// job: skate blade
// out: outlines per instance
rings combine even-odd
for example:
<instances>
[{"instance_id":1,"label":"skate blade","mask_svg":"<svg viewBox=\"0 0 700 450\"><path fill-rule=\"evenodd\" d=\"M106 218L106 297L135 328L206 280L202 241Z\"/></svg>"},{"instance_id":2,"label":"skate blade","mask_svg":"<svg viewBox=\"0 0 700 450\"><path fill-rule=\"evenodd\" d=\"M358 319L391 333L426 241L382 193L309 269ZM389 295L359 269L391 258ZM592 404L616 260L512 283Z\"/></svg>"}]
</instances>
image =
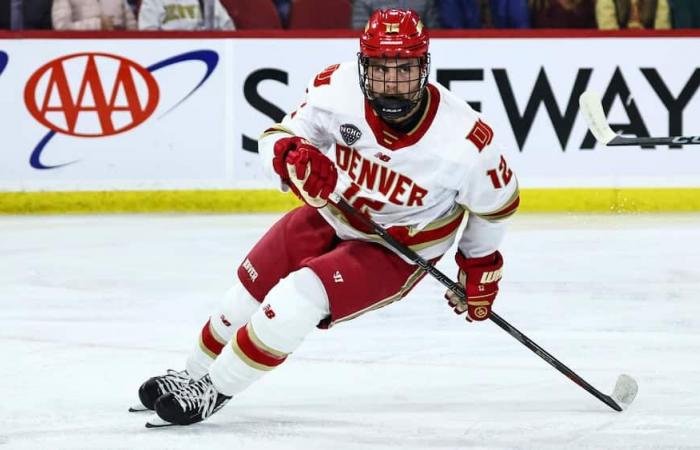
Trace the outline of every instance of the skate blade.
<instances>
[{"instance_id":1,"label":"skate blade","mask_svg":"<svg viewBox=\"0 0 700 450\"><path fill-rule=\"evenodd\" d=\"M148 428L159 428L173 426L177 425L163 420L158 415L154 413L152 417L146 422L145 427Z\"/></svg>"},{"instance_id":2,"label":"skate blade","mask_svg":"<svg viewBox=\"0 0 700 450\"><path fill-rule=\"evenodd\" d=\"M140 404L141 403L129 407L128 411L131 412L138 412L153 411Z\"/></svg>"}]
</instances>

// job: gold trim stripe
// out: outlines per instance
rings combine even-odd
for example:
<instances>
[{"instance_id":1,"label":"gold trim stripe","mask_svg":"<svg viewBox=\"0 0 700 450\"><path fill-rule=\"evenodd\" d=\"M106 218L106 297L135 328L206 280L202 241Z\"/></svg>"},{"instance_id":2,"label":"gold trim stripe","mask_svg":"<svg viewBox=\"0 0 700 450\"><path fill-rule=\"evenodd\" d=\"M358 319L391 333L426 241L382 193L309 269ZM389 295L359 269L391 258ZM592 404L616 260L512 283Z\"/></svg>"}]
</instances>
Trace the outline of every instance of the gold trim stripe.
<instances>
[{"instance_id":1,"label":"gold trim stripe","mask_svg":"<svg viewBox=\"0 0 700 450\"><path fill-rule=\"evenodd\" d=\"M219 335L218 334L213 326L210 320L209 325L209 330L213 338L218 342L223 345L226 345L227 341Z\"/></svg>"},{"instance_id":2,"label":"gold trim stripe","mask_svg":"<svg viewBox=\"0 0 700 450\"><path fill-rule=\"evenodd\" d=\"M235 335L232 340L231 345L232 349L237 356L247 365L255 369L262 371L272 371L275 367L266 366L255 361L248 357L240 348L238 344Z\"/></svg>"},{"instance_id":3,"label":"gold trim stripe","mask_svg":"<svg viewBox=\"0 0 700 450\"><path fill-rule=\"evenodd\" d=\"M253 328L251 323L249 321L246 328L248 335L250 339L257 348L275 357L280 358L285 358L289 354L272 348L268 346L259 339Z\"/></svg>"},{"instance_id":4,"label":"gold trim stripe","mask_svg":"<svg viewBox=\"0 0 700 450\"><path fill-rule=\"evenodd\" d=\"M473 296L468 298L467 301L468 304L474 306L486 306L491 304L493 302L489 301L474 301L473 299L478 298L476 299L481 298L487 297L490 295L483 295L479 296Z\"/></svg>"},{"instance_id":5,"label":"gold trim stripe","mask_svg":"<svg viewBox=\"0 0 700 450\"><path fill-rule=\"evenodd\" d=\"M389 137L394 140L398 140L399 138L399 137L392 134L385 130L382 130L383 134L387 135Z\"/></svg>"},{"instance_id":6,"label":"gold trim stripe","mask_svg":"<svg viewBox=\"0 0 700 450\"><path fill-rule=\"evenodd\" d=\"M353 227L350 224L344 214L338 209L332 205L328 205L328 211L337 219L346 225L351 227L359 234L367 240L373 242L377 243L386 247L389 247L387 243L378 235L365 233ZM410 245L407 247L416 252L438 244L452 238L458 232L459 228L456 227L453 232L443 237L417 244ZM419 232L433 229L431 223L424 229ZM452 215L454 221L461 210L457 209L458 213ZM438 221L443 221L441 217ZM419 233L413 233L414 236Z\"/></svg>"},{"instance_id":7,"label":"gold trim stripe","mask_svg":"<svg viewBox=\"0 0 700 450\"><path fill-rule=\"evenodd\" d=\"M370 306L352 314L331 322L330 326L343 322L351 320L361 315L373 310L379 309L401 299L405 294L408 291L426 274L422 269L419 268L409 276L407 280L397 293L383 299L379 300Z\"/></svg>"},{"instance_id":8,"label":"gold trim stripe","mask_svg":"<svg viewBox=\"0 0 700 450\"><path fill-rule=\"evenodd\" d=\"M431 103L433 100L432 101L432 96L429 89L426 88L427 98L426 108L425 109L422 116L419 121L413 129L409 131L406 135L410 136L416 132L420 127L425 120L430 110Z\"/></svg>"},{"instance_id":9,"label":"gold trim stripe","mask_svg":"<svg viewBox=\"0 0 700 450\"><path fill-rule=\"evenodd\" d=\"M510 217L517 212L517 208L509 212L505 213L501 215L494 215L482 217L490 222L497 222L501 221Z\"/></svg>"},{"instance_id":10,"label":"gold trim stripe","mask_svg":"<svg viewBox=\"0 0 700 450\"><path fill-rule=\"evenodd\" d=\"M301 202L292 194L287 194L274 190L162 190L158 191L89 191L67 192L60 191L38 192L0 192L0 214L53 214L150 213L172 212L189 213L211 213L284 212L300 206ZM519 213L579 212L583 213L700 212L700 187L688 188L611 188L521 189L521 203L518 209Z\"/></svg>"},{"instance_id":11,"label":"gold trim stripe","mask_svg":"<svg viewBox=\"0 0 700 450\"><path fill-rule=\"evenodd\" d=\"M223 346L227 345L227 341L220 336L216 331L209 320L208 328L212 338ZM206 346L203 341L202 334L200 332L199 342L199 346L202 351L206 354L213 359L216 359L218 355L214 353L208 348Z\"/></svg>"},{"instance_id":12,"label":"gold trim stripe","mask_svg":"<svg viewBox=\"0 0 700 450\"><path fill-rule=\"evenodd\" d=\"M437 245L445 241L453 238L459 230L457 227L452 233L441 238L421 243L408 246L412 251L418 252L426 248Z\"/></svg>"},{"instance_id":13,"label":"gold trim stripe","mask_svg":"<svg viewBox=\"0 0 700 450\"><path fill-rule=\"evenodd\" d=\"M259 139L261 139L270 135L279 133L283 133L294 136L295 134L289 129L285 127L280 124L276 124L264 131L259 137Z\"/></svg>"},{"instance_id":14,"label":"gold trim stripe","mask_svg":"<svg viewBox=\"0 0 700 450\"><path fill-rule=\"evenodd\" d=\"M464 213L465 209L459 204L455 204L452 210L447 213L447 215L434 221L430 223L424 228L418 232L431 231L439 228L446 225L454 220L456 220L458 216Z\"/></svg>"},{"instance_id":15,"label":"gold trim stripe","mask_svg":"<svg viewBox=\"0 0 700 450\"><path fill-rule=\"evenodd\" d=\"M206 347L204 343L200 332L199 345L200 349L208 356L213 359L216 359L218 356Z\"/></svg>"},{"instance_id":16,"label":"gold trim stripe","mask_svg":"<svg viewBox=\"0 0 700 450\"><path fill-rule=\"evenodd\" d=\"M473 212L474 214L479 216L485 219L489 219L498 216L501 212L506 210L511 207L514 202L517 201L520 195L519 189L516 187L515 191L503 206L492 212L480 213ZM511 213L511 214L518 210L516 207Z\"/></svg>"}]
</instances>

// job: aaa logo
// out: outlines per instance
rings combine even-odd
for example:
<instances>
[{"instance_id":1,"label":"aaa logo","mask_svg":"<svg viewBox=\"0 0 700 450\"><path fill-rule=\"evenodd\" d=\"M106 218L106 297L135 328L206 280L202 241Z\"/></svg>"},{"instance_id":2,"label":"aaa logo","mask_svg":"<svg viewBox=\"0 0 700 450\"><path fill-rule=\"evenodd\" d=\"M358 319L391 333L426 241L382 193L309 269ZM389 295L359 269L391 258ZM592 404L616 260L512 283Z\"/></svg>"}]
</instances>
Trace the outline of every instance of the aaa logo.
<instances>
[{"instance_id":1,"label":"aaa logo","mask_svg":"<svg viewBox=\"0 0 700 450\"><path fill-rule=\"evenodd\" d=\"M174 110L203 85L216 68L219 58L217 52L210 50L195 50L173 56L145 67L129 59L113 54L93 52L72 54L53 60L37 69L28 80L24 92L24 98L27 109L34 118L50 130L37 144L30 156L30 167L41 170L58 168L77 162L73 161L48 166L42 162L42 155L52 138L58 133L83 138L111 136L131 130L149 119L157 108L160 97L159 85L151 73L171 66L190 61L198 61L205 64L206 70L201 79L169 109L159 116L162 117ZM0 51L0 72L3 64Z\"/></svg>"},{"instance_id":2,"label":"aaa logo","mask_svg":"<svg viewBox=\"0 0 700 450\"><path fill-rule=\"evenodd\" d=\"M48 128L57 132L80 137L97 137L114 135L132 129L145 121L155 110L158 104L159 94L158 84L150 72L135 62L120 56L104 53L79 53L65 56L47 63L36 71L27 82L24 93L25 103L30 113L35 119ZM80 75L69 80L68 66L74 74L77 70ZM100 72L111 74L109 78Z\"/></svg>"}]
</instances>

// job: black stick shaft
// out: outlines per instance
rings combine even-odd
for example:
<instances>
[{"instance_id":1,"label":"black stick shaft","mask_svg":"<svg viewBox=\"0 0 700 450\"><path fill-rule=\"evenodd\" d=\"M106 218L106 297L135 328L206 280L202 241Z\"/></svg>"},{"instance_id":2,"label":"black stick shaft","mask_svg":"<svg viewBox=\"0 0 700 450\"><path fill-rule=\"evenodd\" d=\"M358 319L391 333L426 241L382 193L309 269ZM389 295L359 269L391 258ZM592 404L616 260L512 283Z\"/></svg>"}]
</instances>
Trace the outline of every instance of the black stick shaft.
<instances>
[{"instance_id":1,"label":"black stick shaft","mask_svg":"<svg viewBox=\"0 0 700 450\"><path fill-rule=\"evenodd\" d=\"M631 137L617 136L605 145L610 146L621 146L644 145L687 145L700 144L700 136L688 136L666 137Z\"/></svg>"},{"instance_id":2,"label":"black stick shaft","mask_svg":"<svg viewBox=\"0 0 700 450\"><path fill-rule=\"evenodd\" d=\"M387 243L449 289L456 293L460 298L465 299L466 295L461 285L444 274L432 264L398 241L383 228L367 216L359 212L339 195L333 194L331 199L336 206L346 213L356 218L372 229ZM614 410L622 411L621 407L608 395L602 393L561 362L498 315L492 311L489 318L501 328L572 381L587 391Z\"/></svg>"}]
</instances>

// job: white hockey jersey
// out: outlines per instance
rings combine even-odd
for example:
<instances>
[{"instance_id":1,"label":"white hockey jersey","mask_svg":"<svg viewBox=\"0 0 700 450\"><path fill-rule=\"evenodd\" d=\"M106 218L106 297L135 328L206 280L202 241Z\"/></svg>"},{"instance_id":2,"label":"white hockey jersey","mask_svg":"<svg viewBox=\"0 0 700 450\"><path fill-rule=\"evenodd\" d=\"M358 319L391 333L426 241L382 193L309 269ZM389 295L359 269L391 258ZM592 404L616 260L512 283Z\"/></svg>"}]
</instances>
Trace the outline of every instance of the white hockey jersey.
<instances>
[{"instance_id":1,"label":"white hockey jersey","mask_svg":"<svg viewBox=\"0 0 700 450\"><path fill-rule=\"evenodd\" d=\"M357 62L349 62L331 66L316 76L309 85L305 100L297 110L285 116L282 122L265 131L259 141L259 150L266 172L278 180L272 166L274 144L278 139L292 135L304 137L316 146L337 165L338 173L336 191L357 208L364 211L403 243L428 260L445 253L453 243L464 214L468 212L468 222L459 241L460 251L467 257L485 256L498 248L504 233L503 220L514 213L519 203L518 182L502 154L490 145L494 132L467 103L436 83L427 86L427 107L419 123L410 132L402 133L391 128L381 120L365 99L359 86ZM356 239L377 242L390 248L377 236L330 204L318 211L343 239Z\"/></svg>"}]
</instances>

